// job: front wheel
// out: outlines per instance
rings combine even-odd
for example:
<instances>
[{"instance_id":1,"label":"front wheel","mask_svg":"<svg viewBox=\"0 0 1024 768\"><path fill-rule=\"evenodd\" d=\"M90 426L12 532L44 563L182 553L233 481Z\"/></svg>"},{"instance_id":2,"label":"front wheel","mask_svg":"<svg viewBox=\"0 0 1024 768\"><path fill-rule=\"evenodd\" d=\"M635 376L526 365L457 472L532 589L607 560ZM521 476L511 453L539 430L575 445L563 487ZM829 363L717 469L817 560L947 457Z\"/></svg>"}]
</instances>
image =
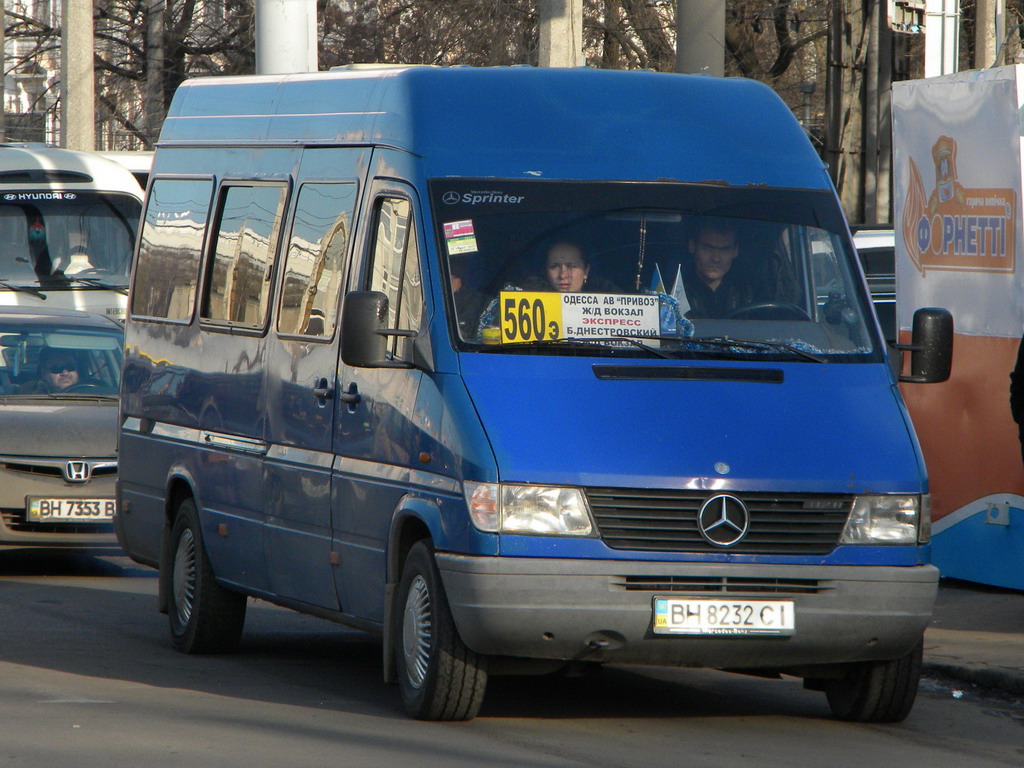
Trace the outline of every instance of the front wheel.
<instances>
[{"instance_id":1,"label":"front wheel","mask_svg":"<svg viewBox=\"0 0 1024 768\"><path fill-rule=\"evenodd\" d=\"M903 657L889 661L862 662L850 664L845 676L837 680L828 680L824 687L828 702L834 715L840 719L861 722L890 723L903 721L910 712L915 700L920 680L923 645L923 638L912 651Z\"/></svg>"},{"instance_id":2,"label":"front wheel","mask_svg":"<svg viewBox=\"0 0 1024 768\"><path fill-rule=\"evenodd\" d=\"M187 653L212 653L232 651L237 647L244 623L246 604L246 596L226 589L217 583L205 550L194 500L186 497L179 505L171 532L169 558L163 565L169 569L170 598L169 619L172 641L177 650Z\"/></svg>"},{"instance_id":3,"label":"front wheel","mask_svg":"<svg viewBox=\"0 0 1024 768\"><path fill-rule=\"evenodd\" d=\"M465 646L458 634L435 562L433 550L429 543L420 541L411 548L404 566L397 596L395 618L395 653L399 683L404 707L410 716L423 720L470 720L477 714L482 703L487 681L486 659Z\"/></svg>"}]
</instances>

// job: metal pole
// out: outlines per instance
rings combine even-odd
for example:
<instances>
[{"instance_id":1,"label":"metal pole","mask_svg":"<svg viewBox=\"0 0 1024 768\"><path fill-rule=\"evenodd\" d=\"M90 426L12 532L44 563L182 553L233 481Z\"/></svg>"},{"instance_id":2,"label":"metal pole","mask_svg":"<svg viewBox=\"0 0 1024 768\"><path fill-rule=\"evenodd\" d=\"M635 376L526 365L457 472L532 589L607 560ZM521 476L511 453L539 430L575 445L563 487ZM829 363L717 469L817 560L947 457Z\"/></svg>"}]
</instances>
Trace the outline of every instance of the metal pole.
<instances>
[{"instance_id":1,"label":"metal pole","mask_svg":"<svg viewBox=\"0 0 1024 768\"><path fill-rule=\"evenodd\" d=\"M676 8L677 22L676 72L692 74L700 73L720 77L724 77L725 47L725 0L677 0Z\"/></svg>"},{"instance_id":2,"label":"metal pole","mask_svg":"<svg viewBox=\"0 0 1024 768\"><path fill-rule=\"evenodd\" d=\"M255 15L256 50L256 74L273 74L313 72L318 71L318 50L316 28L316 0L256 0Z\"/></svg>"}]
</instances>

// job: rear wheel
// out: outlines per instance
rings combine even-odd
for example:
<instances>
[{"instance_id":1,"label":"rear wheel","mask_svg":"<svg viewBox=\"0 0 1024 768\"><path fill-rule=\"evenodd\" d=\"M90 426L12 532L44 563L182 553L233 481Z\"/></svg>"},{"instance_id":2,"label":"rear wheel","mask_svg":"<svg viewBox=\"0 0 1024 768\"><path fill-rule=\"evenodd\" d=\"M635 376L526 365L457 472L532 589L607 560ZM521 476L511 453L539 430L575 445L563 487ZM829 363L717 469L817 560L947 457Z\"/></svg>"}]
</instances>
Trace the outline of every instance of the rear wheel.
<instances>
[{"instance_id":1,"label":"rear wheel","mask_svg":"<svg viewBox=\"0 0 1024 768\"><path fill-rule=\"evenodd\" d=\"M180 651L187 653L214 653L234 650L238 644L245 619L246 599L244 595L223 588L216 581L204 547L194 499L186 498L179 504L171 534L170 558L163 566L169 568L170 599L169 621L173 645Z\"/></svg>"},{"instance_id":2,"label":"rear wheel","mask_svg":"<svg viewBox=\"0 0 1024 768\"><path fill-rule=\"evenodd\" d=\"M435 562L433 550L427 542L418 542L410 551L404 566L396 603L395 634L398 641L395 645L396 664L403 703L410 716L424 720L469 720L477 714L482 703L487 681L486 659L467 648L458 635Z\"/></svg>"},{"instance_id":3,"label":"rear wheel","mask_svg":"<svg viewBox=\"0 0 1024 768\"><path fill-rule=\"evenodd\" d=\"M923 639L910 653L898 659L889 661L863 662L850 664L846 675L842 679L825 681L824 688L832 713L840 719L862 722L888 723L901 721L907 717L914 703L919 685L923 647Z\"/></svg>"}]
</instances>

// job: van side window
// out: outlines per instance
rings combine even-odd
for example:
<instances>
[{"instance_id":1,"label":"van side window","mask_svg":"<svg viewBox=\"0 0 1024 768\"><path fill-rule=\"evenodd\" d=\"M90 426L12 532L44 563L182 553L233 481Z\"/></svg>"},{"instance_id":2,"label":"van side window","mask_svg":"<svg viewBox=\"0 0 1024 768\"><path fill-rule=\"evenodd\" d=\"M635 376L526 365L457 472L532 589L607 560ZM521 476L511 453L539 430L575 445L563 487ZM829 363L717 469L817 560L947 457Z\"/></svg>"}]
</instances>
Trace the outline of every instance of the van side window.
<instances>
[{"instance_id":1,"label":"van side window","mask_svg":"<svg viewBox=\"0 0 1024 768\"><path fill-rule=\"evenodd\" d=\"M356 197L356 184L306 184L301 187L296 204L291 236L285 262L277 330L283 335L301 335L331 338L336 327L338 302Z\"/></svg>"},{"instance_id":2,"label":"van side window","mask_svg":"<svg viewBox=\"0 0 1024 768\"><path fill-rule=\"evenodd\" d=\"M191 318L196 295L202 246L213 189L213 179L157 179L153 184L149 196L140 239L139 256L131 302L131 316L142 316L186 322Z\"/></svg>"},{"instance_id":3,"label":"van side window","mask_svg":"<svg viewBox=\"0 0 1024 768\"><path fill-rule=\"evenodd\" d=\"M267 318L274 259L286 190L284 185L233 186L224 187L209 263L201 315L203 319L226 322L256 328L264 327Z\"/></svg>"},{"instance_id":4,"label":"van side window","mask_svg":"<svg viewBox=\"0 0 1024 768\"><path fill-rule=\"evenodd\" d=\"M410 201L400 198L384 198L378 202L369 289L384 292L390 301L387 327L415 331L420 329L423 307L423 295L417 242ZM391 353L400 358L406 357L406 345L411 341L406 337L393 337Z\"/></svg>"}]
</instances>

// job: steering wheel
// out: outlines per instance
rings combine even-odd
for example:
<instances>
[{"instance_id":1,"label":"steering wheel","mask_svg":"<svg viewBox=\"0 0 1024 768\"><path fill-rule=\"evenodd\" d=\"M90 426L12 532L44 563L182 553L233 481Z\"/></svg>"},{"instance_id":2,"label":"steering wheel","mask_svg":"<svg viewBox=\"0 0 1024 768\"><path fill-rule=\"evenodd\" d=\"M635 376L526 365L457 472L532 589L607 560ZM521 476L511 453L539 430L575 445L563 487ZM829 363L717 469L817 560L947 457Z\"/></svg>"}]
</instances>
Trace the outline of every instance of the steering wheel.
<instances>
[{"instance_id":1,"label":"steering wheel","mask_svg":"<svg viewBox=\"0 0 1024 768\"><path fill-rule=\"evenodd\" d=\"M66 393L91 393L89 392L100 393L103 388L101 385L89 382L73 384L62 391Z\"/></svg>"},{"instance_id":2,"label":"steering wheel","mask_svg":"<svg viewBox=\"0 0 1024 768\"><path fill-rule=\"evenodd\" d=\"M811 317L803 308L793 303L770 301L750 304L736 309L727 314L725 319L756 319L795 320L810 321Z\"/></svg>"}]
</instances>

